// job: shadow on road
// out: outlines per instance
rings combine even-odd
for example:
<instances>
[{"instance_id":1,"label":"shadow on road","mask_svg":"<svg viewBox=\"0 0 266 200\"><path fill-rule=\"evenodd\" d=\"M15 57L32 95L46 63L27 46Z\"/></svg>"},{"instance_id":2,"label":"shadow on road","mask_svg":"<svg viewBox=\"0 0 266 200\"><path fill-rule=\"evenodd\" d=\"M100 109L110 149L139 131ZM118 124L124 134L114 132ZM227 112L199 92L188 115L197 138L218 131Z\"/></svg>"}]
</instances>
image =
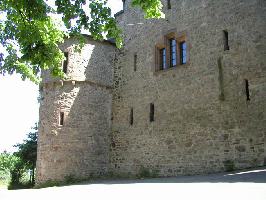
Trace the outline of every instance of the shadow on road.
<instances>
[{"instance_id":1,"label":"shadow on road","mask_svg":"<svg viewBox=\"0 0 266 200\"><path fill-rule=\"evenodd\" d=\"M246 171L237 171L225 173L212 174L204 175L182 176L161 178L139 179L129 180L99 180L88 183L83 183L86 184L125 184L146 183L199 183L240 183L238 182L245 183L266 183L266 167L262 167L264 168L259 168L255 170Z\"/></svg>"}]
</instances>

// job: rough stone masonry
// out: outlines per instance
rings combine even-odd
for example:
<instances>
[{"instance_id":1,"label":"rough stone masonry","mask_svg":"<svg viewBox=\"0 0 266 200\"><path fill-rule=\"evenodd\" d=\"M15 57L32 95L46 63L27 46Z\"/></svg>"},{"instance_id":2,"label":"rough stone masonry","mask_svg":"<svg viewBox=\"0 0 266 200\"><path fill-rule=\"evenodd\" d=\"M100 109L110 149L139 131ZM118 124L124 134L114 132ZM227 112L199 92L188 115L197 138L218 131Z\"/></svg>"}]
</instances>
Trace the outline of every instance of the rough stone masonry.
<instances>
[{"instance_id":1,"label":"rough stone masonry","mask_svg":"<svg viewBox=\"0 0 266 200\"><path fill-rule=\"evenodd\" d=\"M87 35L86 44L80 53L74 51L74 47L77 42L73 39L68 40L60 47L68 56L65 72L68 77L65 81L50 77L47 72L43 72L43 81L40 87L41 97L37 166L37 184L43 183L49 180L63 180L69 177L80 179L110 175L114 176L133 177L143 174L157 176L169 176L210 173L266 165L266 15L266 0L173 0L169 1L161 0L164 5L165 19L153 20L145 20L142 11L130 6L130 1L124 1L124 10L116 14L116 19L124 34L124 47L119 50L109 41L95 41Z\"/></svg>"}]
</instances>

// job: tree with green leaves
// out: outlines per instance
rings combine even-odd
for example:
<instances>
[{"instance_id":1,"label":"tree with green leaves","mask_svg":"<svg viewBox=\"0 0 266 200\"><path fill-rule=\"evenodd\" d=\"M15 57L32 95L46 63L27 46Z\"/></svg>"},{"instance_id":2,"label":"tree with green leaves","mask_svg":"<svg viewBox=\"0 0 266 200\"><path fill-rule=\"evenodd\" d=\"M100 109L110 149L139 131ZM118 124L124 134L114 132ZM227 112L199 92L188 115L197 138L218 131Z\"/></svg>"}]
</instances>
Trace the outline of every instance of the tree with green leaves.
<instances>
[{"instance_id":1,"label":"tree with green leaves","mask_svg":"<svg viewBox=\"0 0 266 200\"><path fill-rule=\"evenodd\" d=\"M13 155L5 151L4 152L0 154L0 171L7 172L10 170L8 169L12 169L14 165L14 159L16 159L12 156Z\"/></svg>"},{"instance_id":2,"label":"tree with green leaves","mask_svg":"<svg viewBox=\"0 0 266 200\"><path fill-rule=\"evenodd\" d=\"M37 143L38 131L38 127L36 123L35 127L32 128L32 132L31 132L27 135L27 139L24 140L23 143L21 143L14 146L17 147L18 147L18 151L14 153L15 156L21 159L26 169L32 170L31 171L31 183L34 184L35 180L35 172L37 156Z\"/></svg>"},{"instance_id":3,"label":"tree with green leaves","mask_svg":"<svg viewBox=\"0 0 266 200\"><path fill-rule=\"evenodd\" d=\"M10 173L10 169L13 169L14 167L15 159L16 159L12 154L8 153L6 151L0 154L0 167L1 177L0 179L2 179L6 177Z\"/></svg>"},{"instance_id":4,"label":"tree with green leaves","mask_svg":"<svg viewBox=\"0 0 266 200\"><path fill-rule=\"evenodd\" d=\"M22 175L25 171L25 169L20 158L10 153L4 152L0 154L0 180L7 183L8 181L13 180L13 182L18 181L21 177Z\"/></svg>"},{"instance_id":5,"label":"tree with green leaves","mask_svg":"<svg viewBox=\"0 0 266 200\"><path fill-rule=\"evenodd\" d=\"M30 169L32 173L30 179L30 186L34 185L35 175L34 177L35 172L37 156L37 144L38 130L37 123L32 129L32 131L28 134L26 139L21 143L15 145L18 149L17 151L12 154L10 153L4 152L0 154L0 179L4 180L5 182L10 179L10 188L14 188L23 186L22 179L25 174L26 174ZM28 180L27 183L28 185Z\"/></svg>"},{"instance_id":6,"label":"tree with green leaves","mask_svg":"<svg viewBox=\"0 0 266 200\"><path fill-rule=\"evenodd\" d=\"M0 36L0 40L5 52L0 52L0 74L10 74L17 73L21 74L23 79L29 79L37 84L40 80L40 71L50 69L52 75L59 77L64 78L64 74L61 69L61 64L64 57L58 46L66 38L70 36L78 38L82 47L84 40L81 34L81 30L89 31L93 38L97 40L101 40L105 38L114 38L118 48L122 47L122 32L117 25L115 20L111 15L111 10L107 5L107 0L55 0L56 9L49 6L46 0L1 0L0 5ZM160 0L132 0L132 5L141 7L144 12L146 18L159 18L163 16L162 10L162 5ZM66 30L62 30L59 25L51 16L55 14L61 14ZM85 11L89 7L89 14Z\"/></svg>"}]
</instances>

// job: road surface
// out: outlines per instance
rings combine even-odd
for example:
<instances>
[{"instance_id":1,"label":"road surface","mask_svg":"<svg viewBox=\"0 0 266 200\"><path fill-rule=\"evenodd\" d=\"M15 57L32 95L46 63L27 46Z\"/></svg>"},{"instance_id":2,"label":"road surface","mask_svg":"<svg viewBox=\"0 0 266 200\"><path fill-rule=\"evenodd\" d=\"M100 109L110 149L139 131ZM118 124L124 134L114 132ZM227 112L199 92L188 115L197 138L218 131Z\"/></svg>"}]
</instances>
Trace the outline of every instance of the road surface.
<instances>
[{"instance_id":1,"label":"road surface","mask_svg":"<svg viewBox=\"0 0 266 200\"><path fill-rule=\"evenodd\" d=\"M229 173L222 173L210 175L198 176L183 176L171 178L162 178L138 180L117 180L99 181L92 183L84 183L75 185L58 187L54 187L39 189L35 189L17 190L9 191L5 189L0 189L0 200L71 200L99 200L103 199L112 200L162 200L188 200L192 199L199 200L201 199L206 200L266 200L266 167L254 170Z\"/></svg>"}]
</instances>

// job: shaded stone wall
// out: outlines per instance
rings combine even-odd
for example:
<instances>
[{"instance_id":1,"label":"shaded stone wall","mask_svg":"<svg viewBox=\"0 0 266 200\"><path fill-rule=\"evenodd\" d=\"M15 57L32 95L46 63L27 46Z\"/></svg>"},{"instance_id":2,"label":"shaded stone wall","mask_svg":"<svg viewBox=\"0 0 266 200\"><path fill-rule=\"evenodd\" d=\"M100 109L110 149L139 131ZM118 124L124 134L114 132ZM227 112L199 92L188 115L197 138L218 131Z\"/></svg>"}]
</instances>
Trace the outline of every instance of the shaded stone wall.
<instances>
[{"instance_id":1,"label":"shaded stone wall","mask_svg":"<svg viewBox=\"0 0 266 200\"><path fill-rule=\"evenodd\" d=\"M43 76L38 147L37 172L37 184L50 180L62 180L68 176L85 179L94 176L104 175L109 172L117 175L134 176L148 170L155 175L164 176L172 176L180 174L195 174L216 172L233 169L261 166L266 164L266 44L265 1L261 0L225 0L221 1L201 0L172 0L170 10L165 8L166 18L158 20L145 20L141 11L130 7L130 1L126 1L125 10L117 16L118 25L124 30L125 47L119 51L109 42L96 42L87 36L87 43L80 54L73 51L76 40L68 39L62 47L62 51L69 52L68 77L65 81L52 78L44 71ZM168 41L164 36L170 34L185 35L188 49L188 63L163 71L156 71L156 47ZM224 29L229 33L229 50L224 52ZM65 121L63 126L59 125L59 112L64 112ZM150 103L154 104L154 122L150 121ZM133 109L133 125L129 122ZM249 100L247 96L247 82L249 93Z\"/></svg>"},{"instance_id":2,"label":"shaded stone wall","mask_svg":"<svg viewBox=\"0 0 266 200\"><path fill-rule=\"evenodd\" d=\"M75 40L69 40L61 47L63 51L69 52L68 77L65 81L62 81L49 77L47 73L43 73L44 79L41 86L42 90L42 98L40 108L40 119L38 145L37 174L37 184L50 180L63 180L67 177L85 179L91 176L98 176L107 173L109 162L109 139L111 123L111 110L112 96L111 87L113 83L113 63L115 47L107 42L96 42L88 38L87 43L80 54L74 51ZM63 126L59 126L59 118L60 112L64 112L64 122Z\"/></svg>"},{"instance_id":3,"label":"shaded stone wall","mask_svg":"<svg viewBox=\"0 0 266 200\"><path fill-rule=\"evenodd\" d=\"M136 175L146 168L162 176L171 176L179 174L194 174L215 172L227 170L231 168L242 168L260 166L266 163L265 135L266 131L266 33L266 22L265 1L259 0L255 1L231 0L220 1L204 0L171 0L172 8L168 11L165 7L166 18L159 20L144 20L140 10L130 8L128 0L124 13L118 15L117 20L125 35L125 46L118 55L114 69L113 116L111 143L111 167L113 172L122 175ZM155 46L164 40L164 35L173 32L186 33L189 56L188 63L169 70L155 72ZM230 51L224 51L223 30L228 30ZM149 115L150 103L154 103L155 109L155 122L149 122ZM245 79L249 81L250 101L246 99ZM134 123L130 126L130 111L133 107ZM134 72L134 55L137 55L137 70Z\"/></svg>"}]
</instances>

